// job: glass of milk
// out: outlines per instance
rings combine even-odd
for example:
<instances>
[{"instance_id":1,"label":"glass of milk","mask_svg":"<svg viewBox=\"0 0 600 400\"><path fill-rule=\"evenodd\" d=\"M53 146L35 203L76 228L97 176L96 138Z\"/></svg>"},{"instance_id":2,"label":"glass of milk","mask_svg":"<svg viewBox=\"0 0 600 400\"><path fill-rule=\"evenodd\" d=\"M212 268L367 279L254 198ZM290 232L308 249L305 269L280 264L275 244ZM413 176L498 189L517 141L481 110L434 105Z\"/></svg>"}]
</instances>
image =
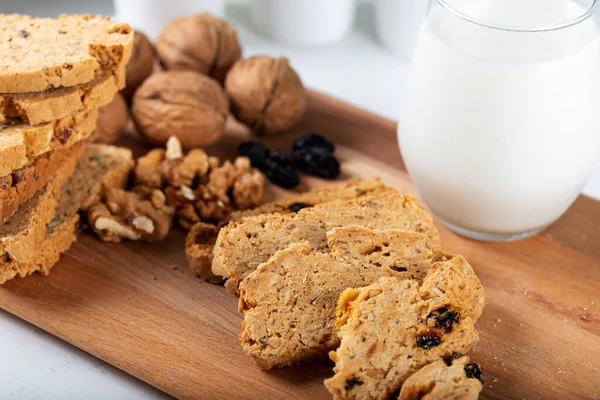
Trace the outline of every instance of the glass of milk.
<instances>
[{"instance_id":1,"label":"glass of milk","mask_svg":"<svg viewBox=\"0 0 600 400\"><path fill-rule=\"evenodd\" d=\"M427 205L440 220L459 234L479 240L506 241L527 237L543 230L559 218L577 198L590 175L598 156L600 144L600 58L599 33L595 13L597 0L433 0L426 21L421 28L407 85L407 96L398 129L399 144L409 172Z\"/></svg>"}]
</instances>

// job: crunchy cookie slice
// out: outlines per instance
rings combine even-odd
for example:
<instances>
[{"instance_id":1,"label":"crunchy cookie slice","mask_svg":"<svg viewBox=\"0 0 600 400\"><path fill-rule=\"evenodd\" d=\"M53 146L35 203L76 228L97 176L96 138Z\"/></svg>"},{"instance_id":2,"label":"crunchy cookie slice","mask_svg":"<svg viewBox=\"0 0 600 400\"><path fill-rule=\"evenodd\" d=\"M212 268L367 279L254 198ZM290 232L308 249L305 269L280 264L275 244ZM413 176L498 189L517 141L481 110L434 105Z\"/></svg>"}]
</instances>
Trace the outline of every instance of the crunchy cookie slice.
<instances>
[{"instance_id":1,"label":"crunchy cookie slice","mask_svg":"<svg viewBox=\"0 0 600 400\"><path fill-rule=\"evenodd\" d=\"M440 243L439 234L433 223L432 217L409 195L403 195L390 191L385 191L375 195L348 201L336 201L301 210L296 214L270 214L246 218L242 222L229 224L220 231L214 248L212 270L214 274L228 279L225 286L230 293L237 293L239 283L262 263L267 261L276 251L286 249L290 244L307 241L315 252L327 251L326 233L334 228L354 225L376 230L394 229L425 234L435 248L439 249Z\"/></svg>"},{"instance_id":2,"label":"crunchy cookie slice","mask_svg":"<svg viewBox=\"0 0 600 400\"><path fill-rule=\"evenodd\" d=\"M342 186L329 186L317 189L270 203L267 203L252 209L241 211L233 212L230 217L230 221L238 222L248 217L264 214L278 213L285 214L297 212L302 209L338 200L349 200L372 195L376 193L394 189L385 185L377 178L363 180L356 180L350 181Z\"/></svg>"},{"instance_id":3,"label":"crunchy cookie slice","mask_svg":"<svg viewBox=\"0 0 600 400\"><path fill-rule=\"evenodd\" d=\"M430 364L422 368L406 380L402 387L398 400L477 400L483 387L483 374L477 362L470 362L469 357L460 354L456 354L447 358L443 361L438 361Z\"/></svg>"},{"instance_id":4,"label":"crunchy cookie slice","mask_svg":"<svg viewBox=\"0 0 600 400\"><path fill-rule=\"evenodd\" d=\"M8 175L0 177L0 224L5 223L18 209L21 204L32 197L40 189L50 182L57 174L62 165L70 159L77 149L77 143L71 147L50 152L34 159L32 163L22 168L13 171Z\"/></svg>"},{"instance_id":5,"label":"crunchy cookie slice","mask_svg":"<svg viewBox=\"0 0 600 400\"><path fill-rule=\"evenodd\" d=\"M112 146L93 144L88 144L78 162L74 173L61 188L59 201L56 207L53 219L46 227L46 234L44 239L37 249L36 256L28 262L20 262L6 255L0 257L0 284L18 276L24 277L38 271L43 275L47 275L63 253L68 250L76 238L76 231L79 220L78 209L84 209L97 200L103 191L115 187L124 188L129 179L129 174L134 165L131 150Z\"/></svg>"},{"instance_id":6,"label":"crunchy cookie slice","mask_svg":"<svg viewBox=\"0 0 600 400\"><path fill-rule=\"evenodd\" d=\"M464 257L456 256L448 261L436 262L429 271L422 284L415 280L402 280L395 278L382 278L373 285L357 289L346 289L340 297L337 309L337 323L341 344L337 351L329 354L335 362L335 375L324 383L336 399L386 399L398 393L404 381L412 374L426 365L457 353L466 353L478 339L474 324L480 314L484 299L483 288ZM475 302L479 306L473 306L470 302Z\"/></svg>"},{"instance_id":7,"label":"crunchy cookie slice","mask_svg":"<svg viewBox=\"0 0 600 400\"><path fill-rule=\"evenodd\" d=\"M351 181L342 186L329 186L284 199L247 210L234 212L229 216L229 221L239 222L245 218L265 214L279 213L283 214L296 213L302 209L337 200L348 200L367 196L387 190L394 190L386 186L378 179L372 179ZM219 231L219 227L211 226L201 222L193 226L188 235L186 243L186 255L190 268L200 277L214 283L223 282L223 277L215 275L212 271L213 248Z\"/></svg>"},{"instance_id":8,"label":"crunchy cookie slice","mask_svg":"<svg viewBox=\"0 0 600 400\"><path fill-rule=\"evenodd\" d=\"M60 87L68 87L90 82L98 75L111 75L125 67L131 55L133 42L133 30L126 24L111 22L108 17L88 15L61 15L58 19L38 18L15 14L0 14L0 22L2 26L2 34L0 38L0 52L2 59L0 66L0 93L17 93L38 92Z\"/></svg>"},{"instance_id":9,"label":"crunchy cookie slice","mask_svg":"<svg viewBox=\"0 0 600 400\"><path fill-rule=\"evenodd\" d=\"M301 361L325 356L339 345L339 339L336 334L335 319L336 304L340 294L345 288L368 286L382 277L391 276L403 279L423 279L437 253L425 235L412 232L390 231L377 232L361 227L334 228L327 236L330 253L312 253L309 243L296 244L285 250L278 251L270 260L260 266L241 282L239 309L244 315L241 338L244 351L255 360L258 365L265 369L288 366Z\"/></svg>"},{"instance_id":10,"label":"crunchy cookie slice","mask_svg":"<svg viewBox=\"0 0 600 400\"><path fill-rule=\"evenodd\" d=\"M31 198L20 205L17 212L4 223L0 225L0 259L6 257L21 263L29 262L34 259L37 254L39 246L43 241L46 234L46 226L53 218L62 186L72 174L86 143L82 142L76 145L69 158L63 164L49 183L41 189Z\"/></svg>"},{"instance_id":11,"label":"crunchy cookie slice","mask_svg":"<svg viewBox=\"0 0 600 400\"><path fill-rule=\"evenodd\" d=\"M96 126L97 109L87 110L62 119L35 126L25 124L16 120L6 120L0 124L0 176L8 175L14 170L24 167L36 157L53 150L68 147L91 136Z\"/></svg>"},{"instance_id":12,"label":"crunchy cookie slice","mask_svg":"<svg viewBox=\"0 0 600 400\"><path fill-rule=\"evenodd\" d=\"M61 119L87 109L95 109L110 103L118 92L124 77L118 79L112 76L103 76L96 79L92 82L71 87L53 89L42 92L11 94L0 94L0 121L11 118L32 126ZM124 75L124 71L120 74Z\"/></svg>"}]
</instances>

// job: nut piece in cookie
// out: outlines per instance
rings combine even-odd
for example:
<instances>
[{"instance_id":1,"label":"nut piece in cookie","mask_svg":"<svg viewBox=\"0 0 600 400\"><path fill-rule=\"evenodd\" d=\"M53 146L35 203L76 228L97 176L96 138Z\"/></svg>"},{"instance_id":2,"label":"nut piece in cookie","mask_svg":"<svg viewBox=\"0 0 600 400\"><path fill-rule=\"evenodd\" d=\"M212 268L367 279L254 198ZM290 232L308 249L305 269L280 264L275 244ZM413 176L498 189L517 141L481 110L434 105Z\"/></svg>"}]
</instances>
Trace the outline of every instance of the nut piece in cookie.
<instances>
[{"instance_id":1,"label":"nut piece in cookie","mask_svg":"<svg viewBox=\"0 0 600 400\"><path fill-rule=\"evenodd\" d=\"M145 187L139 186L129 191L116 188L110 189L104 193L99 201L89 207L86 212L89 223L101 239L107 242L120 243L122 239L141 240L148 242L154 242L162 240L167 236L170 230L174 213L174 209L166 204L166 199L164 193L157 189L152 189Z\"/></svg>"},{"instance_id":2,"label":"nut piece in cookie","mask_svg":"<svg viewBox=\"0 0 600 400\"><path fill-rule=\"evenodd\" d=\"M324 382L335 399L386 399L398 392L406 379L425 365L451 356L455 353L466 353L479 338L474 325L481 312L481 308L471 306L472 300L482 307L484 303L484 294L481 284L463 256L456 256L448 261L435 263L429 271L422 284L414 280L402 280L395 278L382 278L373 285L357 289L347 289L341 294L337 308L337 324L342 345L329 355L336 363L334 376Z\"/></svg>"},{"instance_id":3,"label":"nut piece in cookie","mask_svg":"<svg viewBox=\"0 0 600 400\"><path fill-rule=\"evenodd\" d=\"M479 365L475 362L470 362L469 357L457 354L448 357L443 361L437 361L422 368L404 382L398 400L477 400L483 387L483 376Z\"/></svg>"},{"instance_id":4,"label":"nut piece in cookie","mask_svg":"<svg viewBox=\"0 0 600 400\"><path fill-rule=\"evenodd\" d=\"M401 279L423 279L437 253L425 235L411 232L391 231L376 232L365 228L355 226L335 229L327 234L329 252L311 253L311 246L307 243L296 244L279 252L253 272L241 283L239 308L244 317L241 339L244 350L261 367L266 369L291 365L302 361L325 356L339 345L335 324L335 307L340 294L347 287L361 287L376 282L379 278L391 276Z\"/></svg>"}]
</instances>

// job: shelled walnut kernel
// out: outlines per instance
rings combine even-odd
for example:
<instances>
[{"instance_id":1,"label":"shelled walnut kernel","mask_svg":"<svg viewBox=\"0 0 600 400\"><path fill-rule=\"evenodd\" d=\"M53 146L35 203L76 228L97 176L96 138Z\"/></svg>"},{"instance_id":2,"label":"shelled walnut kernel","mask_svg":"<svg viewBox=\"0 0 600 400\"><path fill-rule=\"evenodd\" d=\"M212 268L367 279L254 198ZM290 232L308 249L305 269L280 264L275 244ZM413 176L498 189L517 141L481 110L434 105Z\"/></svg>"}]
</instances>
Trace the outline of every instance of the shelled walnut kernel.
<instances>
[{"instance_id":1,"label":"shelled walnut kernel","mask_svg":"<svg viewBox=\"0 0 600 400\"><path fill-rule=\"evenodd\" d=\"M208 156L202 149L193 149L187 155L183 153L179 140L174 136L168 140L166 150L154 149L145 156L139 159L135 171L136 184L153 188L164 190L167 204L175 207L178 221L182 227L189 230L196 223L203 222L219 224L227 220L232 211L250 208L260 204L264 193L264 177L258 170L251 167L249 159L245 157L237 157L233 163L226 161L221 164L218 159Z\"/></svg>"}]
</instances>

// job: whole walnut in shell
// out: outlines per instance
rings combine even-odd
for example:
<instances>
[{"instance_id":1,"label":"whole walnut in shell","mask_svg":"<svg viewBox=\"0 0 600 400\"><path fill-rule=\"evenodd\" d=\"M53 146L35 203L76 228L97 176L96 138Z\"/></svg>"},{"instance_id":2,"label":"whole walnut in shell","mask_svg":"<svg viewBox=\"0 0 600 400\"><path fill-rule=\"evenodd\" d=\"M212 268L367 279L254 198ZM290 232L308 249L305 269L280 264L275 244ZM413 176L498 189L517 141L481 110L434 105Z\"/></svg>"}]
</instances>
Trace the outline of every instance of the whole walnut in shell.
<instances>
[{"instance_id":1,"label":"whole walnut in shell","mask_svg":"<svg viewBox=\"0 0 600 400\"><path fill-rule=\"evenodd\" d=\"M156 49L162 64L168 70L193 70L212 77L222 82L231 66L241 57L241 50L235 28L226 22L214 17L207 13L193 15L185 16L172 21L165 27L156 43Z\"/></svg>"},{"instance_id":2,"label":"whole walnut in shell","mask_svg":"<svg viewBox=\"0 0 600 400\"><path fill-rule=\"evenodd\" d=\"M138 31L134 31L134 41L132 55L126 69L126 87L121 91L129 103L131 101L136 90L152 73L154 66L155 52L153 46L147 37L142 33Z\"/></svg>"},{"instance_id":3,"label":"whole walnut in shell","mask_svg":"<svg viewBox=\"0 0 600 400\"><path fill-rule=\"evenodd\" d=\"M238 61L232 68L227 76L225 83L225 88L232 105L232 110L237 119L246 124L256 133L269 135L292 129L302 118L306 108L306 92L298 75L290 66L287 58L274 58L266 56L257 56Z\"/></svg>"},{"instance_id":4,"label":"whole walnut in shell","mask_svg":"<svg viewBox=\"0 0 600 400\"><path fill-rule=\"evenodd\" d=\"M123 97L120 93L117 93L112 102L99 108L97 124L96 125L96 129L92 137L92 142L98 143L111 144L118 140L126 125L129 119L129 113L127 105Z\"/></svg>"},{"instance_id":5,"label":"whole walnut in shell","mask_svg":"<svg viewBox=\"0 0 600 400\"><path fill-rule=\"evenodd\" d=\"M135 93L131 110L135 122L140 134L156 145L163 146L171 136L176 136L185 148L194 148L209 145L217 141L224 132L229 111L229 103L227 97L219 83L209 77L193 71L169 71L151 75Z\"/></svg>"}]
</instances>

